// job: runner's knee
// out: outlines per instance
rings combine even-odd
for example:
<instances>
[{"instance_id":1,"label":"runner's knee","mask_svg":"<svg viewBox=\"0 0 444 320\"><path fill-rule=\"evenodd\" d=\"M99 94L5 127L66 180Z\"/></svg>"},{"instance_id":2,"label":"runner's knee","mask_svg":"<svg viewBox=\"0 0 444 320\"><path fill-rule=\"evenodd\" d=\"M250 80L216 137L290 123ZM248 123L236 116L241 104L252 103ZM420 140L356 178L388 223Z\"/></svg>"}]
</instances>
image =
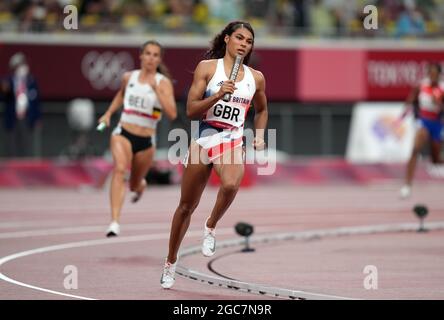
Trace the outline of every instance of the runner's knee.
<instances>
[{"instance_id":1,"label":"runner's knee","mask_svg":"<svg viewBox=\"0 0 444 320\"><path fill-rule=\"evenodd\" d=\"M124 177L126 173L126 166L120 164L116 164L113 169L113 172L115 176Z\"/></svg>"},{"instance_id":2,"label":"runner's knee","mask_svg":"<svg viewBox=\"0 0 444 320\"><path fill-rule=\"evenodd\" d=\"M189 217L193 213L196 208L198 204L199 203L184 202L180 202L178 207L177 210L180 214L186 217Z\"/></svg>"},{"instance_id":3,"label":"runner's knee","mask_svg":"<svg viewBox=\"0 0 444 320\"><path fill-rule=\"evenodd\" d=\"M226 193L230 193L237 192L238 188L239 188L240 182L233 178L227 178L229 179L224 179L221 183L221 190Z\"/></svg>"}]
</instances>

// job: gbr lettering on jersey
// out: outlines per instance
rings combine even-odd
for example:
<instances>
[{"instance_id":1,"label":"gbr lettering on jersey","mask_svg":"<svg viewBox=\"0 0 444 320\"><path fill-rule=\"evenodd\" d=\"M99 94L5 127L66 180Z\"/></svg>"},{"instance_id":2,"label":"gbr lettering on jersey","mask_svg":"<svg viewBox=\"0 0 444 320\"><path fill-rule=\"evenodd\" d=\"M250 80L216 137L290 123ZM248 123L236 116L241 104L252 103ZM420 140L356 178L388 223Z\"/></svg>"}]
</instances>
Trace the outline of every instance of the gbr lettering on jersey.
<instances>
[{"instance_id":1,"label":"gbr lettering on jersey","mask_svg":"<svg viewBox=\"0 0 444 320\"><path fill-rule=\"evenodd\" d=\"M226 102L221 99L216 102L206 113L203 118L204 121L216 127L225 128L242 127L245 121L246 116L256 89L254 77L250 69L244 64L244 75L243 79L235 84L236 88L235 92L231 96L230 102ZM223 59L218 59L217 64L216 71L212 78L209 82L206 89L205 97L215 94L220 88L223 82L229 80L225 73Z\"/></svg>"}]
</instances>

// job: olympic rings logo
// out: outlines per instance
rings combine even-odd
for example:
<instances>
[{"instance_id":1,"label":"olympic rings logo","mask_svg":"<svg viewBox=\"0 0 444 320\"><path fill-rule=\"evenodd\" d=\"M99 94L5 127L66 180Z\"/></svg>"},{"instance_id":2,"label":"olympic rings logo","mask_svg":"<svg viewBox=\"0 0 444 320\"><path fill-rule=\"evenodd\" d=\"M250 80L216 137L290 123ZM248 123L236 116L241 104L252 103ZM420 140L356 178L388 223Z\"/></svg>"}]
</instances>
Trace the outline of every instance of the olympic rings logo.
<instances>
[{"instance_id":1,"label":"olympic rings logo","mask_svg":"<svg viewBox=\"0 0 444 320\"><path fill-rule=\"evenodd\" d=\"M81 64L82 74L87 78L94 89L101 90L108 88L108 89L115 90L119 88L121 83L121 78L124 72L134 69L134 62L132 56L126 52L120 52L116 53L111 51L100 53L96 51L89 51L83 58Z\"/></svg>"}]
</instances>

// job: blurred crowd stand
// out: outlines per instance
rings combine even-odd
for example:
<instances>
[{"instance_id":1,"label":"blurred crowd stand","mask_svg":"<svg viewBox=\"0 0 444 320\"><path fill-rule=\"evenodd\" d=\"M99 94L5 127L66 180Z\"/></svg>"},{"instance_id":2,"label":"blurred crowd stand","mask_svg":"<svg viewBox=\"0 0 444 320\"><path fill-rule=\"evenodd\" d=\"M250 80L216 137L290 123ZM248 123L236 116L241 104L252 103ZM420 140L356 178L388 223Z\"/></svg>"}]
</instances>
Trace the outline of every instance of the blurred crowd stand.
<instances>
[{"instance_id":1,"label":"blurred crowd stand","mask_svg":"<svg viewBox=\"0 0 444 320\"><path fill-rule=\"evenodd\" d=\"M68 5L74 5L78 10L79 32L108 33L153 33L212 34L220 29L229 21L239 19L249 20L258 33L267 36L350 37L388 37L392 38L415 37L442 37L444 33L444 0L276 0L102 0L1 0L0 5L0 32L66 32L63 27L63 8ZM363 27L363 21L366 16L363 10L366 5L374 5L378 10L378 29L370 32Z\"/></svg>"}]
</instances>

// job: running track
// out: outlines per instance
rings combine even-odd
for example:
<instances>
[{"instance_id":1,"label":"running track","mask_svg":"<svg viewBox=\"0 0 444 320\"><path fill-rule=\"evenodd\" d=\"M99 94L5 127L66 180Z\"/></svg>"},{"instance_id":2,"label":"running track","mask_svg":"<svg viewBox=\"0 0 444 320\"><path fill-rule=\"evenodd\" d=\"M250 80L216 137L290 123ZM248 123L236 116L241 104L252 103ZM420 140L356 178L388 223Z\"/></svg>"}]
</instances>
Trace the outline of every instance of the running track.
<instances>
[{"instance_id":1,"label":"running track","mask_svg":"<svg viewBox=\"0 0 444 320\"><path fill-rule=\"evenodd\" d=\"M54 189L0 190L0 299L166 299L170 300L193 299L278 299L273 297L243 292L210 285L178 276L173 290L162 290L159 285L163 261L166 253L170 221L179 197L179 186L149 188L139 203L131 204L128 196L122 213L122 236L107 240L103 235L108 223L109 209L107 190L85 189L80 190ZM187 256L180 260L181 265L201 273L217 276L207 268L210 261L213 270L224 277L246 282L313 293L359 299L444 299L444 230L438 229L426 233L397 232L329 237L253 244L255 253L239 253L239 247L222 248L210 259L197 255ZM257 236L322 229L388 224L417 223L411 208L417 203L425 203L431 211L425 223L444 221L444 187L441 182L416 184L412 199L398 200L398 184L299 186L264 186L241 189L234 203L218 227L218 242L228 239L237 239L233 226L240 221L252 222ZM210 187L205 191L184 242L183 248L200 244L203 223L215 200L217 189ZM378 290L366 290L363 285L365 275L363 271L366 265L375 265L378 271ZM74 265L78 271L78 289L64 289L64 267Z\"/></svg>"}]
</instances>

